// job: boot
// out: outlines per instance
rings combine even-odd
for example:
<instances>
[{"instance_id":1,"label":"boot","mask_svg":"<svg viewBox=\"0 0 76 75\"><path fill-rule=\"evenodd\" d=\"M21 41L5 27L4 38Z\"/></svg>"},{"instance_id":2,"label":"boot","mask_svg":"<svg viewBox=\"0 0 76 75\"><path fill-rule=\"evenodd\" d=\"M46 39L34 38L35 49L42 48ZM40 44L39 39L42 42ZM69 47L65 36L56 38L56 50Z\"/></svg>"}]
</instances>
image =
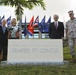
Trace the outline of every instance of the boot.
<instances>
[{"instance_id":1,"label":"boot","mask_svg":"<svg viewBox=\"0 0 76 75\"><path fill-rule=\"evenodd\" d=\"M75 55L72 55L72 61L75 62L76 62L75 59Z\"/></svg>"}]
</instances>

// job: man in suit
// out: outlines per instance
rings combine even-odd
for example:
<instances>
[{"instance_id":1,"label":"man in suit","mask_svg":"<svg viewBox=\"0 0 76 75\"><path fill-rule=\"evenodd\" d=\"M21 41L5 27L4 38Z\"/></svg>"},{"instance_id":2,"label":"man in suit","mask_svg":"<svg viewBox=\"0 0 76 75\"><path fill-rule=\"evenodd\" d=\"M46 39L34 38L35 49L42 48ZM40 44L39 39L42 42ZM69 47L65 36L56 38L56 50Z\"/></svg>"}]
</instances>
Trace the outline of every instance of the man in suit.
<instances>
[{"instance_id":1,"label":"man in suit","mask_svg":"<svg viewBox=\"0 0 76 75\"><path fill-rule=\"evenodd\" d=\"M3 60L2 58L3 61L7 60L7 51L8 39L8 31L5 25L6 25L6 20L2 20L2 25L0 27L0 55L3 50Z\"/></svg>"},{"instance_id":2,"label":"man in suit","mask_svg":"<svg viewBox=\"0 0 76 75\"><path fill-rule=\"evenodd\" d=\"M54 22L51 23L49 27L49 38L54 39L62 39L64 36L64 27L63 22L59 22L58 19L59 17L56 13L54 16Z\"/></svg>"}]
</instances>

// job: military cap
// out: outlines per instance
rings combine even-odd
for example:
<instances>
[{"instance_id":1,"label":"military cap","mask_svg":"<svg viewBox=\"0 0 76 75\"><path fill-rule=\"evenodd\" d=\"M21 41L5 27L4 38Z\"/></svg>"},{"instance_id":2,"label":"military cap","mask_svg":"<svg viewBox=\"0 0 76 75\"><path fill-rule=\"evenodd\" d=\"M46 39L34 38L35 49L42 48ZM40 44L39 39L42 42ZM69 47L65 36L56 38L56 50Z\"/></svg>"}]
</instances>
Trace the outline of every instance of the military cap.
<instances>
[{"instance_id":1,"label":"military cap","mask_svg":"<svg viewBox=\"0 0 76 75\"><path fill-rule=\"evenodd\" d=\"M67 14L73 14L73 11L71 10L67 12L69 13Z\"/></svg>"}]
</instances>

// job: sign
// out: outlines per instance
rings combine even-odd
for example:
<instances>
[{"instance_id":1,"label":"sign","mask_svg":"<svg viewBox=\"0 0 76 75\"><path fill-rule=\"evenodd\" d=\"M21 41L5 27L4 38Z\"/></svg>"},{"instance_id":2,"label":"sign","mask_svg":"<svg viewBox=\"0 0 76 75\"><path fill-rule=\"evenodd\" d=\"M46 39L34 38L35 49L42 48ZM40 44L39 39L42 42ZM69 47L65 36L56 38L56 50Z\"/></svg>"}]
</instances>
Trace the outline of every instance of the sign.
<instances>
[{"instance_id":1,"label":"sign","mask_svg":"<svg viewBox=\"0 0 76 75\"><path fill-rule=\"evenodd\" d=\"M8 44L8 58L7 59L8 63L28 63L32 62L36 63L49 62L63 62L63 48L62 39L9 39Z\"/></svg>"}]
</instances>

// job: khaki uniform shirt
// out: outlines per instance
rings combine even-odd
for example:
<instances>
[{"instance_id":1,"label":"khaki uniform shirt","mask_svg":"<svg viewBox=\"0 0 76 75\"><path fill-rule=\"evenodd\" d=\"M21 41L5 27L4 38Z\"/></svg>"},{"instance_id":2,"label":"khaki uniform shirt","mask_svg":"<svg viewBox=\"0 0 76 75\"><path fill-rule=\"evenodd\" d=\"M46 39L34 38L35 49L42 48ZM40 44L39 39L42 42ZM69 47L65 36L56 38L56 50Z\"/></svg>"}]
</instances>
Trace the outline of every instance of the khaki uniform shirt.
<instances>
[{"instance_id":1,"label":"khaki uniform shirt","mask_svg":"<svg viewBox=\"0 0 76 75\"><path fill-rule=\"evenodd\" d=\"M68 38L76 38L76 18L73 20L68 20L68 22L66 24L66 28L68 31L67 36L68 34Z\"/></svg>"}]
</instances>

